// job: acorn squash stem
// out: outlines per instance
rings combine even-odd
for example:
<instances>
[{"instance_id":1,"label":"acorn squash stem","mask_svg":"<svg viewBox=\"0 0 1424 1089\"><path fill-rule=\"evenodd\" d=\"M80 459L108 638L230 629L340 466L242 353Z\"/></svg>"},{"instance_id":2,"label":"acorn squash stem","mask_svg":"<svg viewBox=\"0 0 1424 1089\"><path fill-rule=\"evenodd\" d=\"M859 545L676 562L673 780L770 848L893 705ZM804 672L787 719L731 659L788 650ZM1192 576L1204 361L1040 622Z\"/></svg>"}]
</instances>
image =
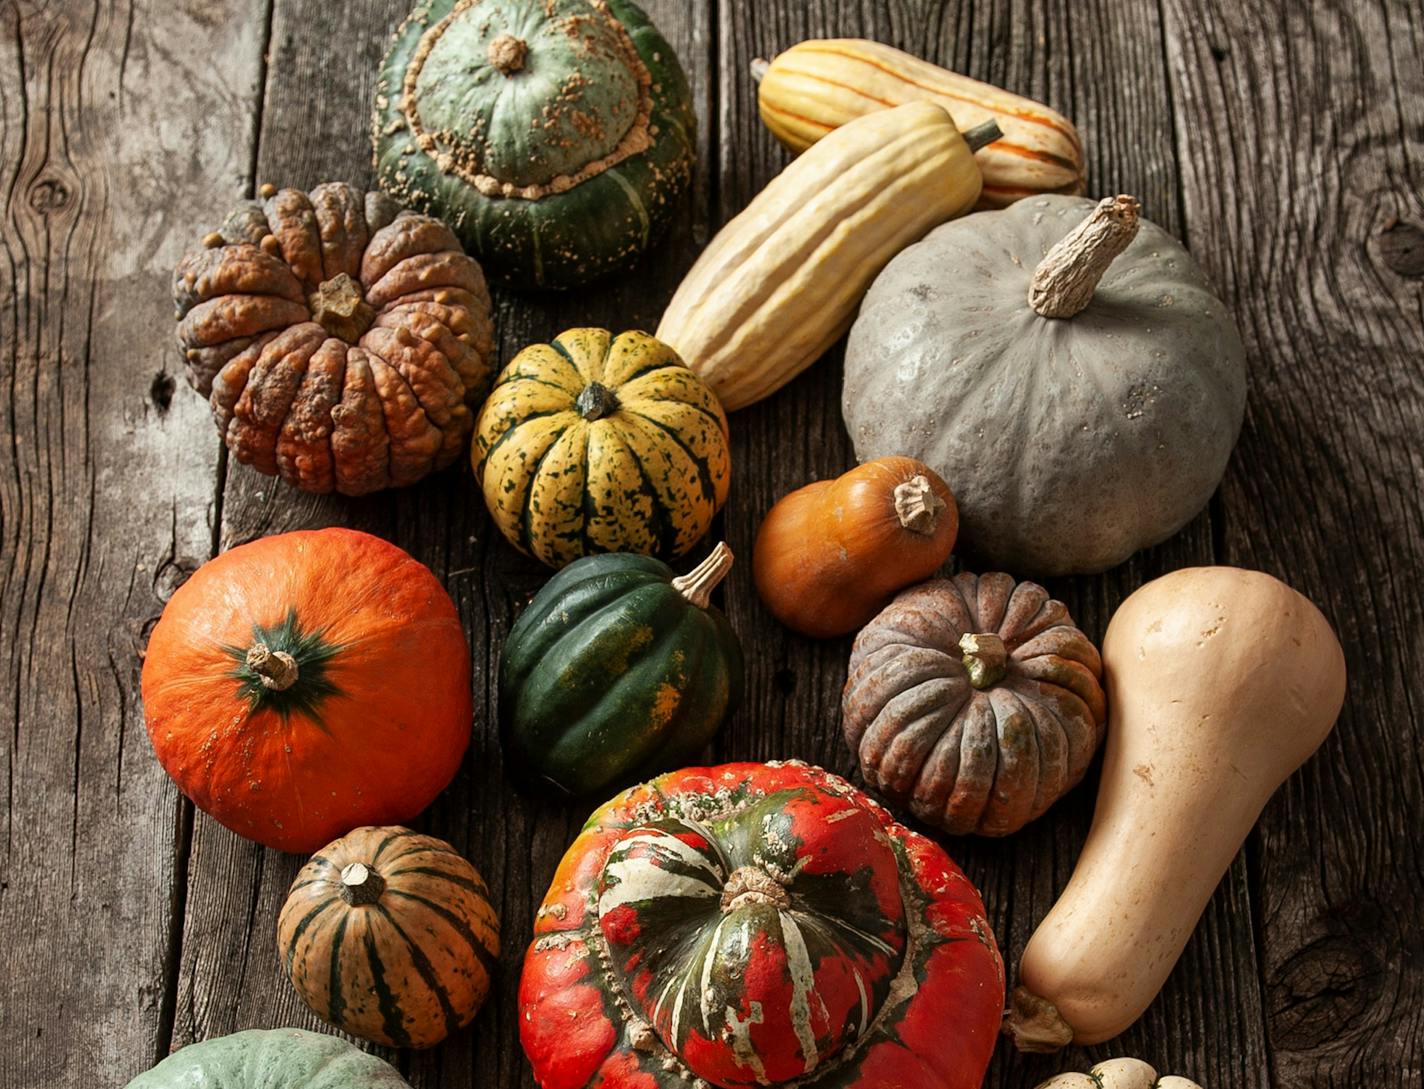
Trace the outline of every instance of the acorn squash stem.
<instances>
[{"instance_id":1,"label":"acorn squash stem","mask_svg":"<svg viewBox=\"0 0 1424 1089\"><path fill-rule=\"evenodd\" d=\"M733 565L734 558L729 546L722 541L700 564L687 574L673 579L671 585L693 604L704 609L709 606L711 593L724 579Z\"/></svg>"},{"instance_id":2,"label":"acorn squash stem","mask_svg":"<svg viewBox=\"0 0 1424 1089\"><path fill-rule=\"evenodd\" d=\"M1137 235L1140 221L1140 204L1134 196L1120 195L1114 198L1104 198L1083 222L1055 245L1038 265L1030 285L1029 302L1035 312L1046 318L1071 318L1087 307L1101 279L1114 260L1124 251Z\"/></svg>"},{"instance_id":3,"label":"acorn squash stem","mask_svg":"<svg viewBox=\"0 0 1424 1089\"><path fill-rule=\"evenodd\" d=\"M995 120L991 119L962 132L962 136L972 152L976 151L1002 138L1003 132Z\"/></svg>"}]
</instances>

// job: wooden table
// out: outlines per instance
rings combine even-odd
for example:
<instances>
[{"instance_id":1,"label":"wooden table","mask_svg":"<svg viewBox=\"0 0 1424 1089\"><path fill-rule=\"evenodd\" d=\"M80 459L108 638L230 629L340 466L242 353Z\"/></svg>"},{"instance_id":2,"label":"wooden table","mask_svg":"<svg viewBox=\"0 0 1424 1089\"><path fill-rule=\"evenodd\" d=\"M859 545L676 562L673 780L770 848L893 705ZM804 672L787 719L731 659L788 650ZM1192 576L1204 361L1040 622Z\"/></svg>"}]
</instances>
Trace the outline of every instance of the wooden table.
<instances>
[{"instance_id":1,"label":"wooden table","mask_svg":"<svg viewBox=\"0 0 1424 1089\"><path fill-rule=\"evenodd\" d=\"M254 847L191 810L155 763L143 727L138 681L146 636L174 588L220 548L293 528L344 523L395 540L442 575L465 617L476 663L477 731L463 771L420 824L468 852L496 888L507 941L498 988L473 1030L433 1052L395 1057L416 1088L532 1085L516 1040L515 986L534 906L584 813L523 800L507 788L489 715L500 643L515 611L545 574L498 539L463 467L409 489L357 501L304 496L226 460L201 400L185 386L173 339L168 282L173 263L230 203L265 183L369 182L368 112L377 62L404 7L398 0L51 3L0 1L0 432L0 661L0 738L8 803L0 865L0 1086L10 1089L119 1085L176 1046L250 1026L315 1025L282 975L273 949L276 912L300 860ZM647 6L690 70L701 124L701 177L680 228L631 276L560 298L497 297L500 358L576 323L650 328L700 246L787 161L758 121L748 63L808 36L872 36L1056 106L1078 121L1088 150L1092 193L1136 193L1151 218L1185 239L1234 308L1251 355L1246 429L1220 493L1186 532L1110 574L1052 585L1096 637L1118 601L1146 579L1185 565L1224 562L1273 571L1318 601L1345 641L1352 678L1346 713L1322 752L1278 794L1224 881L1168 987L1139 1025L1112 1045L1044 1060L1000 1053L988 1084L1013 1088L1114 1053L1134 1054L1214 1088L1418 1086L1424 1076L1424 585L1424 10L1415 0L1059 0L651 0ZM849 642L814 643L781 631L758 604L744 563L724 602L749 651L749 698L715 745L715 758L802 757L850 773L837 713ZM735 491L718 530L746 558L761 514L785 491L853 464L838 412L839 349L781 394L733 417ZM1012 961L1068 876L1092 809L1091 781L1016 838L947 844L982 890L1007 959Z\"/></svg>"}]
</instances>

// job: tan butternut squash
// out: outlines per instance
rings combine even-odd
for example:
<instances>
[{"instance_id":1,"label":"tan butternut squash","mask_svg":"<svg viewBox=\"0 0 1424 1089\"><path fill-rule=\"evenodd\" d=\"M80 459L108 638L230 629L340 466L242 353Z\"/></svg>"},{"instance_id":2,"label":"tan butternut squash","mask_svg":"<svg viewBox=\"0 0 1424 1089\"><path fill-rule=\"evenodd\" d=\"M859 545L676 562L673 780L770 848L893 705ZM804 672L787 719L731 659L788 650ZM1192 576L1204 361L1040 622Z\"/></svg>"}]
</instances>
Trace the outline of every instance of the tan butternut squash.
<instances>
[{"instance_id":1,"label":"tan butternut squash","mask_svg":"<svg viewBox=\"0 0 1424 1089\"><path fill-rule=\"evenodd\" d=\"M1226 567L1184 569L1149 583L1124 601L1110 623L1101 649L1108 686L1109 728L1100 791L1092 827L1069 884L1026 947L1005 1028L1022 1051L1050 1051L1069 1043L1091 1045L1114 1037L1131 1025L1151 1003L1174 966L1210 897L1271 795L1320 745L1336 722L1345 691L1345 665L1339 643L1328 622L1306 598L1270 575Z\"/></svg>"}]
</instances>

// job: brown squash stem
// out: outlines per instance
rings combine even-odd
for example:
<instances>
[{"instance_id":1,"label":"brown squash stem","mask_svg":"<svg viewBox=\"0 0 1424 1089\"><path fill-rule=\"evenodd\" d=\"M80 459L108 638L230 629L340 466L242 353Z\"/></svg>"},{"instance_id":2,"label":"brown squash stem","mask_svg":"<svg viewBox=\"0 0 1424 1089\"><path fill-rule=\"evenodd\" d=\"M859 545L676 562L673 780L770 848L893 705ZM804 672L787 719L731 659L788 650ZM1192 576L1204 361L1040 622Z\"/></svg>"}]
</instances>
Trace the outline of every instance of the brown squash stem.
<instances>
[{"instance_id":1,"label":"brown squash stem","mask_svg":"<svg viewBox=\"0 0 1424 1089\"><path fill-rule=\"evenodd\" d=\"M360 285L347 273L339 273L334 277L321 283L308 300L312 318L331 336L353 344L369 329L377 313L365 300Z\"/></svg>"},{"instance_id":2,"label":"brown squash stem","mask_svg":"<svg viewBox=\"0 0 1424 1089\"><path fill-rule=\"evenodd\" d=\"M1052 1002L1033 994L1021 985L1012 992L1009 1009L1005 1012L1002 1027L1003 1034L1011 1037L1019 1052L1042 1053L1056 1052L1072 1042L1073 1030L1063 1019Z\"/></svg>"},{"instance_id":3,"label":"brown squash stem","mask_svg":"<svg viewBox=\"0 0 1424 1089\"><path fill-rule=\"evenodd\" d=\"M1087 307L1101 279L1111 264L1136 237L1140 222L1140 204L1134 196L1120 195L1103 199L1082 223L1056 244L1038 265L1030 284L1029 301L1034 311L1045 318L1070 319Z\"/></svg>"},{"instance_id":4,"label":"brown squash stem","mask_svg":"<svg viewBox=\"0 0 1424 1089\"><path fill-rule=\"evenodd\" d=\"M962 661L968 673L971 685L977 690L987 689L1002 680L1007 671L1007 649L1000 636L990 633L968 633L961 637L958 645L963 653Z\"/></svg>"},{"instance_id":5,"label":"brown squash stem","mask_svg":"<svg viewBox=\"0 0 1424 1089\"><path fill-rule=\"evenodd\" d=\"M724 886L720 900L720 910L725 913L747 904L767 904L783 910L790 906L789 895L781 883L757 866L743 866L733 871Z\"/></svg>"},{"instance_id":6,"label":"brown squash stem","mask_svg":"<svg viewBox=\"0 0 1424 1089\"><path fill-rule=\"evenodd\" d=\"M507 33L498 36L491 41L488 50L488 62L506 77L510 77L523 70L529 47L525 41Z\"/></svg>"},{"instance_id":7,"label":"brown squash stem","mask_svg":"<svg viewBox=\"0 0 1424 1089\"><path fill-rule=\"evenodd\" d=\"M947 505L935 492L929 480L923 475L917 475L909 480L901 483L894 490L894 506L901 525L907 530L926 536L933 536L937 530L940 516Z\"/></svg>"},{"instance_id":8,"label":"brown squash stem","mask_svg":"<svg viewBox=\"0 0 1424 1089\"><path fill-rule=\"evenodd\" d=\"M299 668L293 656L284 651L274 651L262 643L258 642L248 649L244 664L258 675L264 687L274 691L284 691L297 682L299 675Z\"/></svg>"},{"instance_id":9,"label":"brown squash stem","mask_svg":"<svg viewBox=\"0 0 1424 1089\"><path fill-rule=\"evenodd\" d=\"M696 567L685 575L674 578L670 584L695 606L705 609L709 606L711 593L724 579L733 565L734 557L728 545L723 541Z\"/></svg>"},{"instance_id":10,"label":"brown squash stem","mask_svg":"<svg viewBox=\"0 0 1424 1089\"><path fill-rule=\"evenodd\" d=\"M386 888L386 882L381 876L364 863L354 862L343 868L340 875L341 881L339 892L344 902L352 906L360 906L372 904L379 900Z\"/></svg>"}]
</instances>

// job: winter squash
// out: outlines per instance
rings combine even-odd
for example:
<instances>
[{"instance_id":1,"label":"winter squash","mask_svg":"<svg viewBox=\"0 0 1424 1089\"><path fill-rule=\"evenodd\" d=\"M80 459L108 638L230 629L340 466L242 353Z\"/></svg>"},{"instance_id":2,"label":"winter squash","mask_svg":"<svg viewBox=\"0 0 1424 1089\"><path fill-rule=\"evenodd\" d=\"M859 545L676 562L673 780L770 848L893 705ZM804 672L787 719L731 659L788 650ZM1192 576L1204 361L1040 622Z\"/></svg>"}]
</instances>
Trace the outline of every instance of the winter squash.
<instances>
[{"instance_id":1,"label":"winter squash","mask_svg":"<svg viewBox=\"0 0 1424 1089\"><path fill-rule=\"evenodd\" d=\"M1244 349L1232 319L1189 254L1166 232L1139 218L1137 202L1128 196L1094 203L1066 196L1044 196L943 226L893 260L871 288L848 341L843 392L843 415L861 460L893 453L916 457L937 470L959 500L962 553L1020 574L1052 575L1103 570L1176 532L1204 507L1223 474L1242 422L1245 399Z\"/></svg>"},{"instance_id":2,"label":"winter squash","mask_svg":"<svg viewBox=\"0 0 1424 1089\"><path fill-rule=\"evenodd\" d=\"M799 632L819 639L842 635L860 628L885 606L896 591L931 576L949 557L957 534L957 508L951 491L933 470L910 458L887 457L868 462L832 481L819 481L790 493L773 506L761 525L755 545L754 570L759 596L780 622Z\"/></svg>"},{"instance_id":3,"label":"winter squash","mask_svg":"<svg viewBox=\"0 0 1424 1089\"><path fill-rule=\"evenodd\" d=\"M1203 1089L1198 1084L1182 1077L1172 1076L1158 1078L1156 1071L1148 1064L1135 1058L1118 1058L1097 1064L1087 1073L1065 1073L1042 1082L1036 1089Z\"/></svg>"},{"instance_id":4,"label":"winter squash","mask_svg":"<svg viewBox=\"0 0 1424 1089\"><path fill-rule=\"evenodd\" d=\"M555 568L592 553L625 551L673 557L684 554L706 534L730 487L730 463L726 418L716 398L668 346L642 332L627 332L615 337L603 329L573 329L549 343L525 347L503 371L478 420L471 458L491 516L510 543Z\"/></svg>"},{"instance_id":5,"label":"winter squash","mask_svg":"<svg viewBox=\"0 0 1424 1089\"><path fill-rule=\"evenodd\" d=\"M334 182L305 192L262 185L260 201L241 204L178 265L173 279L179 339L192 388L209 400L219 432L235 459L303 490L357 495L409 484L458 459L494 369L490 301L482 272L443 223L425 216L404 213L387 197Z\"/></svg>"},{"instance_id":6,"label":"winter squash","mask_svg":"<svg viewBox=\"0 0 1424 1089\"><path fill-rule=\"evenodd\" d=\"M408 1083L388 1063L338 1038L293 1028L244 1031L186 1046L128 1083L126 1089L368 1089L409 1089Z\"/></svg>"},{"instance_id":7,"label":"winter squash","mask_svg":"<svg viewBox=\"0 0 1424 1089\"><path fill-rule=\"evenodd\" d=\"M993 119L1001 128L1004 138L979 150L976 156L984 177L979 207L1003 207L1021 198L1045 192L1082 193L1084 165L1081 141L1071 121L1040 103L949 71L887 45L860 39L805 40L768 61L753 61L753 75L759 80L758 105L763 123L791 152L799 154L839 126L868 112L923 99L943 106L964 131Z\"/></svg>"},{"instance_id":8,"label":"winter squash","mask_svg":"<svg viewBox=\"0 0 1424 1089\"><path fill-rule=\"evenodd\" d=\"M972 152L999 135L994 124L962 134L942 107L922 102L873 113L841 127L788 166L743 211L719 232L681 283L663 317L656 335L677 350L689 367L705 379L729 412L771 395L814 362L843 335L873 278L895 254L937 225L973 208L982 180Z\"/></svg>"},{"instance_id":9,"label":"winter squash","mask_svg":"<svg viewBox=\"0 0 1424 1089\"><path fill-rule=\"evenodd\" d=\"M868 785L924 822L954 834L1007 835L1035 819L1081 779L1103 736L1106 704L1101 682L1103 667L1097 648L1073 623L1066 607L1040 586L1000 573L979 576L963 573L950 580L932 580L903 592L862 630L854 644L843 699L843 730Z\"/></svg>"},{"instance_id":10,"label":"winter squash","mask_svg":"<svg viewBox=\"0 0 1424 1089\"><path fill-rule=\"evenodd\" d=\"M1269 574L1224 567L1182 569L1139 588L1114 614L1104 639L1103 656L1113 717L1093 824L1067 887L1026 945L1007 1029L1021 1050L1041 1051L1108 1040L1128 1028L1152 1002L1178 959L1214 890L1275 789L1320 746L1336 721L1345 693L1344 655L1328 622L1307 599Z\"/></svg>"},{"instance_id":11,"label":"winter squash","mask_svg":"<svg viewBox=\"0 0 1424 1089\"><path fill-rule=\"evenodd\" d=\"M629 790L596 811L561 863L538 914L519 989L521 1039L542 1089L736 1087L793 1083L800 1089L881 1089L890 1085L932 1089L980 1089L1001 1017L1002 964L977 891L939 846L895 823L885 811L847 783L816 768L793 762L683 769Z\"/></svg>"},{"instance_id":12,"label":"winter squash","mask_svg":"<svg viewBox=\"0 0 1424 1089\"><path fill-rule=\"evenodd\" d=\"M343 1031L388 1047L430 1048L470 1023L486 998L500 949L499 925L486 884L478 872L446 842L399 827L361 827L325 847L298 873L279 916L277 941L284 968L301 998L319 1017Z\"/></svg>"},{"instance_id":13,"label":"winter squash","mask_svg":"<svg viewBox=\"0 0 1424 1089\"><path fill-rule=\"evenodd\" d=\"M637 5L625 0L422 0L398 28L380 69L372 126L375 169L382 187L406 205L444 218L498 280L517 286L557 288L578 285L630 265L665 228L689 184L695 156L696 122L688 82L674 51Z\"/></svg>"},{"instance_id":14,"label":"winter squash","mask_svg":"<svg viewBox=\"0 0 1424 1089\"><path fill-rule=\"evenodd\" d=\"M458 770L471 730L470 658L461 622L447 593L429 570L398 547L364 533L336 528L280 534L231 549L205 564L172 595L150 637L141 677L147 731L161 765L193 803L236 833L278 850L308 853L357 826L408 821L425 808Z\"/></svg>"},{"instance_id":15,"label":"winter squash","mask_svg":"<svg viewBox=\"0 0 1424 1089\"><path fill-rule=\"evenodd\" d=\"M679 577L657 559L631 554L588 556L567 566L542 588L512 628L502 653L499 707L504 753L515 774L526 782L576 796L597 796L693 759L709 742L741 698L744 663L740 644L722 612L710 604L710 594L732 568L733 555L724 542L687 575Z\"/></svg>"}]
</instances>

